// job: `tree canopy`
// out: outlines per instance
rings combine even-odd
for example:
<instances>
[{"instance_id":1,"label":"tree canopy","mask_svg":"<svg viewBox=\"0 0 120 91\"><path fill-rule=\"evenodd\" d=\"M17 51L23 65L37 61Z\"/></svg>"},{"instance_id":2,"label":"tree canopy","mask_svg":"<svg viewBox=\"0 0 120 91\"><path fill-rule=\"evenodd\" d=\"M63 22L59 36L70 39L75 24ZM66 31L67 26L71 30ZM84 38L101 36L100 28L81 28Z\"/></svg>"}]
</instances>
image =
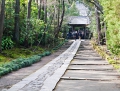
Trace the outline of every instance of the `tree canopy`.
<instances>
[{"instance_id":1,"label":"tree canopy","mask_svg":"<svg viewBox=\"0 0 120 91\"><path fill-rule=\"evenodd\" d=\"M111 50L111 52L118 55L120 52L120 1L118 0L113 0L115 1L109 0L1 0L0 3L0 25L0 50L3 49L3 50L12 48L12 47L16 46L20 46L31 47L34 45L43 45L54 44L53 42L60 37L62 32L67 30L68 29L64 30L64 28L68 25L65 25L66 21L66 17L73 16L79 16L79 13L77 9L76 10L75 2L78 1L89 7L90 12L89 16L92 22L91 25L91 30L95 35L98 44L105 44L102 42L106 42L107 47Z\"/></svg>"}]
</instances>

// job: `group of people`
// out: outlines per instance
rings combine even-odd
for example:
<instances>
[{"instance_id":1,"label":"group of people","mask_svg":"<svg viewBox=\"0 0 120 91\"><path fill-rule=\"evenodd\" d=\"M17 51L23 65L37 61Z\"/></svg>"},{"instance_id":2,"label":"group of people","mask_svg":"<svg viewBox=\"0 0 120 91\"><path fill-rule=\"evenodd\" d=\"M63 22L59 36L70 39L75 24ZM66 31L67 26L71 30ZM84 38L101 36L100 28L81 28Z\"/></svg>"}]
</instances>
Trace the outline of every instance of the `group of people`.
<instances>
[{"instance_id":1,"label":"group of people","mask_svg":"<svg viewBox=\"0 0 120 91\"><path fill-rule=\"evenodd\" d=\"M72 31L74 32L70 32L67 34L67 38L70 39L71 39L71 38L76 40L77 39L84 39L84 32L82 31Z\"/></svg>"}]
</instances>

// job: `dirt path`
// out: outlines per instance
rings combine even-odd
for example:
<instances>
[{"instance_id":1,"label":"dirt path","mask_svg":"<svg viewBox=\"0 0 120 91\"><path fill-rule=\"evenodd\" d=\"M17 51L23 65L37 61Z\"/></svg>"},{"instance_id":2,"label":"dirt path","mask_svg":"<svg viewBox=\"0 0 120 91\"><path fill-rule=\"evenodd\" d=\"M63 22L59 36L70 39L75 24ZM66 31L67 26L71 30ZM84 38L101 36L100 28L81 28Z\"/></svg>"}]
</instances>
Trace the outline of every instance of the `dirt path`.
<instances>
[{"instance_id":1,"label":"dirt path","mask_svg":"<svg viewBox=\"0 0 120 91\"><path fill-rule=\"evenodd\" d=\"M17 71L11 73L7 75L2 77L1 79L0 77L0 91L4 90L2 89L7 89L11 87L13 85L17 83L23 79L24 78L31 74L42 67L53 59L55 58L63 52L71 45L73 41L70 41L65 44L58 50L54 53L49 56L43 57L40 62L36 63L29 67L23 68Z\"/></svg>"}]
</instances>

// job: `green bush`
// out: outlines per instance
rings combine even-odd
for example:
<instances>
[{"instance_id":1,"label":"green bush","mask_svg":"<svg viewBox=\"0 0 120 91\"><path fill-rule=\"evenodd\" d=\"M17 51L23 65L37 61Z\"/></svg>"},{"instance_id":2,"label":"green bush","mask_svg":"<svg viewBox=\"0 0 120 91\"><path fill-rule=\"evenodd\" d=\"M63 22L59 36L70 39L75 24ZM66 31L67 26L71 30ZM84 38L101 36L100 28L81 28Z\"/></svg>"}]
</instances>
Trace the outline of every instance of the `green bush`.
<instances>
[{"instance_id":1,"label":"green bush","mask_svg":"<svg viewBox=\"0 0 120 91\"><path fill-rule=\"evenodd\" d=\"M107 46L112 53L116 55L119 55L120 53L120 18L119 14L120 10L120 0L113 0L115 1L111 0L106 0L102 1L104 0L99 0L99 1L103 8L104 13L103 17L104 15L104 20L106 24L107 29L106 32L106 37L107 41L106 39Z\"/></svg>"},{"instance_id":2,"label":"green bush","mask_svg":"<svg viewBox=\"0 0 120 91\"><path fill-rule=\"evenodd\" d=\"M48 51L44 52L46 53L46 56L50 55L52 53Z\"/></svg>"},{"instance_id":3,"label":"green bush","mask_svg":"<svg viewBox=\"0 0 120 91\"><path fill-rule=\"evenodd\" d=\"M6 74L10 73L10 69L8 68L0 67L0 76L6 75Z\"/></svg>"},{"instance_id":4,"label":"green bush","mask_svg":"<svg viewBox=\"0 0 120 91\"><path fill-rule=\"evenodd\" d=\"M13 71L16 71L21 68L31 66L32 64L37 62L40 61L41 58L45 56L47 56L51 54L51 52L47 51L41 54L35 55L34 55L28 58L19 58L12 61L8 63L4 64L0 67L0 76L6 75L7 74Z\"/></svg>"},{"instance_id":5,"label":"green bush","mask_svg":"<svg viewBox=\"0 0 120 91\"><path fill-rule=\"evenodd\" d=\"M42 57L50 55L52 53L50 51L46 51L41 54L34 55L28 58L19 58L12 61L8 63L4 64L0 67L0 76L6 75L7 74L13 71L15 71L20 70L18 69L25 67L33 65L32 64L37 62L40 61L40 60ZM66 41L64 41L62 42L54 48L52 49L57 49L61 47Z\"/></svg>"},{"instance_id":6,"label":"green bush","mask_svg":"<svg viewBox=\"0 0 120 91\"><path fill-rule=\"evenodd\" d=\"M3 37L2 40L2 49L10 49L14 47L14 43L11 38L12 37Z\"/></svg>"}]
</instances>

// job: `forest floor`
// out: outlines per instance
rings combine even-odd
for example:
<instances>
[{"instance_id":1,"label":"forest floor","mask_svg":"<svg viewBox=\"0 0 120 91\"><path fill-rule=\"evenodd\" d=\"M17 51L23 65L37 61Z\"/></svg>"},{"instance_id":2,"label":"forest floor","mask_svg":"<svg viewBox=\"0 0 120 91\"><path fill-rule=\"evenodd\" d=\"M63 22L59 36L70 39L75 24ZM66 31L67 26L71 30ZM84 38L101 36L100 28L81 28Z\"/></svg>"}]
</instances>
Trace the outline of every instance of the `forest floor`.
<instances>
[{"instance_id":1,"label":"forest floor","mask_svg":"<svg viewBox=\"0 0 120 91\"><path fill-rule=\"evenodd\" d=\"M50 55L48 56L42 57L44 58L40 59L42 60L36 63L31 66L23 68L17 71L15 71L11 73L0 78L0 91L4 90L2 89L7 89L11 87L13 85L17 83L23 79L24 78L36 71L42 67L53 59L57 57L58 56L67 49L68 49L68 48L73 42L74 41L69 41L67 42L59 49Z\"/></svg>"}]
</instances>

